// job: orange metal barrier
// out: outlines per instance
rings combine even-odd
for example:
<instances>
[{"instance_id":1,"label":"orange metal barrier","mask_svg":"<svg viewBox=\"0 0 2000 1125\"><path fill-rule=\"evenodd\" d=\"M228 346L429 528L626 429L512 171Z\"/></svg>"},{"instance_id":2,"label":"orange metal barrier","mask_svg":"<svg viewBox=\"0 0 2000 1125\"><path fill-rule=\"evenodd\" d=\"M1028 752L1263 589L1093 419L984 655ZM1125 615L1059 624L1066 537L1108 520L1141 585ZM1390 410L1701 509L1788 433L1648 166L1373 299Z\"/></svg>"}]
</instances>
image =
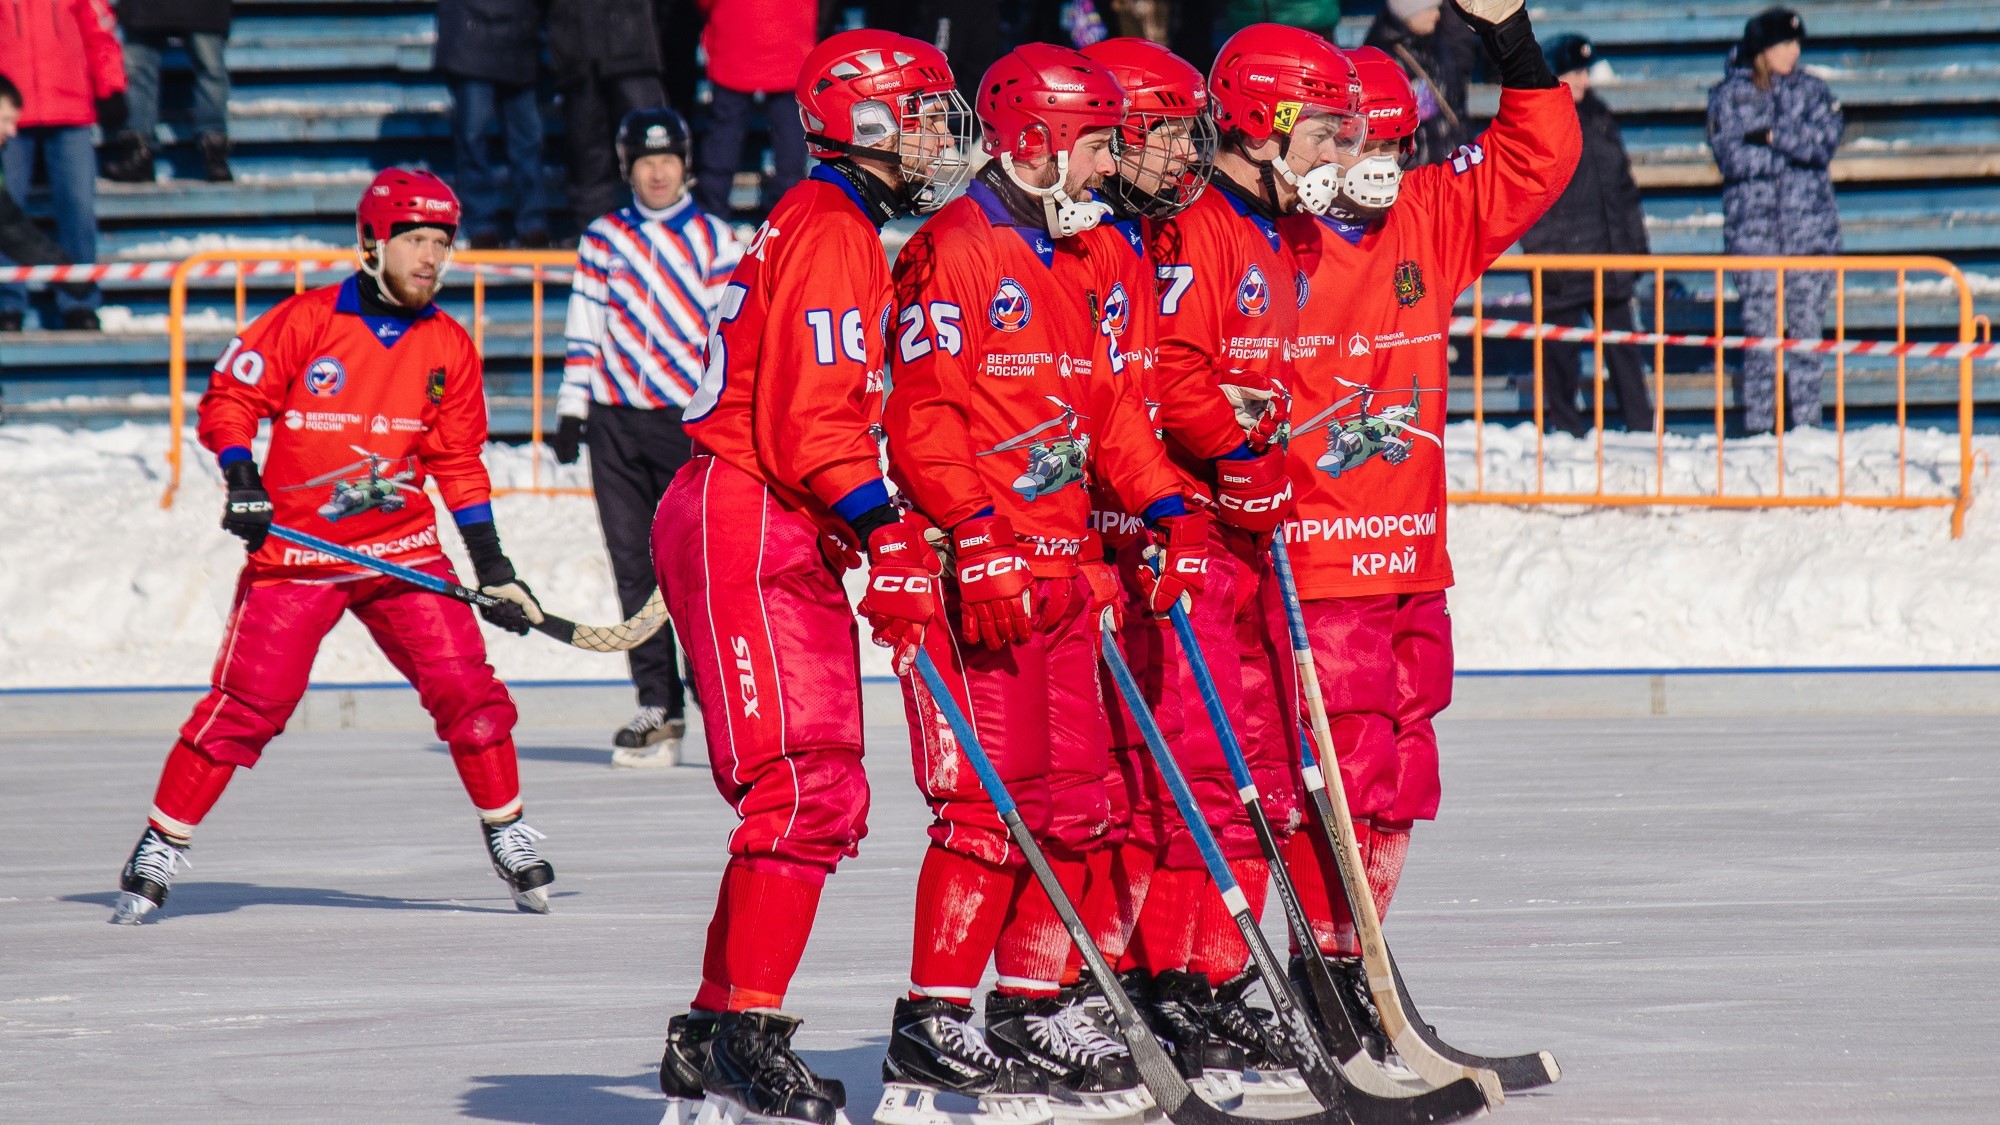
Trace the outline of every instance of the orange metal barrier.
<instances>
[{"instance_id":1,"label":"orange metal barrier","mask_svg":"<svg viewBox=\"0 0 2000 1125\"><path fill-rule=\"evenodd\" d=\"M1891 508L1950 507L1953 537L1962 535L1973 469L1973 357L1958 354L1957 482L1949 495L1911 495L1908 480L1908 356L1896 353L1896 484L1891 490L1867 492L1850 491L1847 436L1848 352L1840 349L1885 346L1855 344L1848 335L1849 277L1857 273L1894 276L1895 344L1907 344L1910 274L1932 274L1946 281L1957 313L1956 336L1961 343L1975 342L1984 320L1974 316L1971 290L1959 268L1944 259L1929 257L1758 257L1707 255L1515 255L1503 257L1471 291L1474 448L1473 487L1448 494L1452 503L1640 505L1742 508L1864 506ZM1786 490L1786 349L1776 349L1775 487L1767 492L1732 490L1725 448L1725 281L1728 274L1758 271L1775 274L1777 317L1784 324L1785 276L1805 272L1834 273L1833 325L1833 369L1822 390L1823 401L1830 388L1836 466L1832 491L1803 494ZM1653 279L1651 352L1654 462L1649 491L1606 490L1604 417L1605 339L1592 331L1587 336L1594 355L1594 488L1557 490L1547 484L1548 452L1544 433L1544 345L1552 330L1543 316L1544 271L1586 272L1593 276L1592 325L1602 326L1605 271L1630 272ZM1693 274L1712 284L1713 334L1698 340L1712 352L1715 477L1713 491L1671 491L1667 488L1668 440L1665 421L1667 339L1657 337L1665 320L1668 275ZM1495 335L1528 340L1533 356L1534 481L1531 488L1491 488L1487 483L1485 378L1486 340ZM1484 302L1486 285L1494 274L1528 273L1531 301L1529 316L1490 317ZM1495 323L1523 321L1505 332L1494 330Z\"/></svg>"},{"instance_id":2,"label":"orange metal barrier","mask_svg":"<svg viewBox=\"0 0 2000 1125\"><path fill-rule=\"evenodd\" d=\"M193 280L225 277L233 279L236 330L240 332L246 321L247 277L291 274L294 294L305 291L307 273L326 275L324 283L355 266L355 251L331 248L324 250L215 250L198 252L179 264L172 277L169 299L169 397L170 445L167 452L169 482L161 506L170 507L183 477L183 437L186 423L185 394L188 388L186 316L189 284ZM574 251L461 251L452 256L453 273L471 273L473 315L470 329L476 349L484 356L487 329L486 298L489 277L498 274L513 280L525 279L531 288L534 312L531 333L531 438L538 447L542 441L545 330L543 313L546 273L574 266ZM527 491L543 494L588 493L586 489L543 487L539 456L532 460L529 489L495 489L496 493Z\"/></svg>"}]
</instances>

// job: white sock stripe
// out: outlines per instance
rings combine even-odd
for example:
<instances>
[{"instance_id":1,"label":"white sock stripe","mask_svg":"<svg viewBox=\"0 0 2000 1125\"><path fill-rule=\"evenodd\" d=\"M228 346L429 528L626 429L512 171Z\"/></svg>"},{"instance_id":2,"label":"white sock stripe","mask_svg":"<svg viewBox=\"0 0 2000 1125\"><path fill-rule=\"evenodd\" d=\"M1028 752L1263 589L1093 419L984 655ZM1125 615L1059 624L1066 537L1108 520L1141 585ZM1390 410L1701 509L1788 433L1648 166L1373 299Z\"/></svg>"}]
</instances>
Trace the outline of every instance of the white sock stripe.
<instances>
[{"instance_id":1,"label":"white sock stripe","mask_svg":"<svg viewBox=\"0 0 2000 1125\"><path fill-rule=\"evenodd\" d=\"M927 986L912 982L910 988L911 992L921 996L946 999L969 1004L975 991L971 988Z\"/></svg>"},{"instance_id":2,"label":"white sock stripe","mask_svg":"<svg viewBox=\"0 0 2000 1125\"><path fill-rule=\"evenodd\" d=\"M999 987L1050 993L1060 992L1060 983L1056 981L1003 975L996 977L996 983Z\"/></svg>"},{"instance_id":3,"label":"white sock stripe","mask_svg":"<svg viewBox=\"0 0 2000 1125\"><path fill-rule=\"evenodd\" d=\"M155 804L149 811L149 820L163 832L183 843L190 839L195 826L167 815Z\"/></svg>"},{"instance_id":4,"label":"white sock stripe","mask_svg":"<svg viewBox=\"0 0 2000 1125\"><path fill-rule=\"evenodd\" d=\"M518 796L504 806L491 810L475 808L477 813L482 820L488 823L498 823L512 819L521 813L523 806L522 798Z\"/></svg>"}]
</instances>

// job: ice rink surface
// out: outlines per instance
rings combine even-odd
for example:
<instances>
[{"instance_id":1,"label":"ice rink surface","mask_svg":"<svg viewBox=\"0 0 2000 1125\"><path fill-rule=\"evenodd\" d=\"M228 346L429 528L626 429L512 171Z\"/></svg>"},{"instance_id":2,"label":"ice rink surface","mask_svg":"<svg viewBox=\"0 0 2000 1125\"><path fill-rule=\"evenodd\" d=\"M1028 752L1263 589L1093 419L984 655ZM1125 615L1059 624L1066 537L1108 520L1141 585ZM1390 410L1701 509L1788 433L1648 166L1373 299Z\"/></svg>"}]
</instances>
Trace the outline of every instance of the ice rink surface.
<instances>
[{"instance_id":1,"label":"ice rink surface","mask_svg":"<svg viewBox=\"0 0 2000 1125\"><path fill-rule=\"evenodd\" d=\"M661 1110L654 1077L665 1020L690 997L730 816L700 767L645 774L610 770L602 730L527 731L521 743L528 812L559 875L551 918L516 914L487 865L475 823L441 746L421 736L352 733L286 736L231 790L205 826L162 920L139 929L105 925L117 870L137 835L169 737L0 737L0 1119L9 1122L565 1122L652 1125ZM1444 819L1419 830L1388 930L1418 1002L1448 1038L1471 1050L1552 1050L1566 1071L1559 1086L1511 1099L1497 1119L1524 1122L1995 1121L2000 1093L2000 719L1444 722ZM873 1106L890 1000L906 983L912 886L925 837L900 730L870 729L875 804L864 852L833 880L792 999L808 1060L847 1083L856 1125Z\"/></svg>"}]
</instances>

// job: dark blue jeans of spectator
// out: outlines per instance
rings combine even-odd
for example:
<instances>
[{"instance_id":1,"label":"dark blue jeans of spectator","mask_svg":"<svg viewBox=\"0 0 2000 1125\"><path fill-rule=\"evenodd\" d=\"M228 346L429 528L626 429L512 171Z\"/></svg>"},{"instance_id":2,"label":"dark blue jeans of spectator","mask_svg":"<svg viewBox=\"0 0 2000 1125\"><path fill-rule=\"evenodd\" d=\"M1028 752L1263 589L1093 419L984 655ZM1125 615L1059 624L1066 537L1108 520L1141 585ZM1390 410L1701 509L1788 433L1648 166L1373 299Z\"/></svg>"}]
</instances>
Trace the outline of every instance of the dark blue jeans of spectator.
<instances>
[{"instance_id":1,"label":"dark blue jeans of spectator","mask_svg":"<svg viewBox=\"0 0 2000 1125\"><path fill-rule=\"evenodd\" d=\"M186 33L177 36L155 31L127 32L124 47L125 69L128 83L127 96L130 113L128 127L157 144L156 131L160 116L159 103L161 57L172 37L182 39L194 73L195 85L193 121L196 132L226 134L230 80L224 63L225 36L213 33Z\"/></svg>"},{"instance_id":2,"label":"dark blue jeans of spectator","mask_svg":"<svg viewBox=\"0 0 2000 1125\"><path fill-rule=\"evenodd\" d=\"M480 80L454 78L451 83L454 104L453 137L457 171L456 187L464 208L464 226L467 237L498 235L506 198L494 163L490 158L488 135L497 121L501 128L514 201L514 225L517 235L549 230L542 171L543 127L535 86L502 86Z\"/></svg>"},{"instance_id":3,"label":"dark blue jeans of spectator","mask_svg":"<svg viewBox=\"0 0 2000 1125\"><path fill-rule=\"evenodd\" d=\"M57 227L57 241L75 264L96 261L97 224L95 214L96 157L89 126L41 126L24 129L0 150L0 163L9 193L25 206L38 152L46 166ZM84 296L74 296L58 288L54 293L58 315L74 309L95 309L101 302L101 291L93 284ZM28 301L26 287L19 285L0 286L0 311L25 310Z\"/></svg>"},{"instance_id":4,"label":"dark blue jeans of spectator","mask_svg":"<svg viewBox=\"0 0 2000 1125\"><path fill-rule=\"evenodd\" d=\"M740 169L748 120L757 95L714 86L707 131L697 152L695 195L698 206L712 215L725 218L730 215L729 195L735 173ZM770 190L772 202L804 178L806 158L804 131L794 96L784 91L765 95L764 112L770 131L774 172Z\"/></svg>"}]
</instances>

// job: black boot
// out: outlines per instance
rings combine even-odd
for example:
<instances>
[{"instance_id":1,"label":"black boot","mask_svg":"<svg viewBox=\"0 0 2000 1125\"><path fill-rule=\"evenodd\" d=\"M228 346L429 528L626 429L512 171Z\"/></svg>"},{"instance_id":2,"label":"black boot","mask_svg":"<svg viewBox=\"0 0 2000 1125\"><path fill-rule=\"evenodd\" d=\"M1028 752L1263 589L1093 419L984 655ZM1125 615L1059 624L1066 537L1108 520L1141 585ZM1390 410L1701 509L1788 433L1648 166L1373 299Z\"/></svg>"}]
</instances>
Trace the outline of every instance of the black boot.
<instances>
[{"instance_id":1,"label":"black boot","mask_svg":"<svg viewBox=\"0 0 2000 1125\"><path fill-rule=\"evenodd\" d=\"M779 1119L813 1125L833 1125L838 1104L826 1081L814 1074L792 1049L789 1042L801 1021L772 1010L723 1013L718 1019L701 1082L707 1098L723 1104L726 1119L737 1122L747 1117Z\"/></svg>"},{"instance_id":2,"label":"black boot","mask_svg":"<svg viewBox=\"0 0 2000 1125\"><path fill-rule=\"evenodd\" d=\"M720 1014L709 1012L691 1012L673 1017L670 1021L659 1071L659 1085L668 1102L668 1109L662 1125L694 1125L705 1093L702 1084L702 1077L707 1065L712 1041L719 1027Z\"/></svg>"},{"instance_id":3,"label":"black boot","mask_svg":"<svg viewBox=\"0 0 2000 1125\"><path fill-rule=\"evenodd\" d=\"M873 1117L875 1125L936 1125L947 1120L957 1125L1000 1123L1007 1125L1036 1125L1052 1120L1047 1084L1031 1069L997 1054L972 1022L971 1006L940 997L913 999L898 998L892 1018L892 1030L882 1070L884 1091ZM948 1112L935 1105L940 1091L978 1098L978 1109L971 1114Z\"/></svg>"},{"instance_id":4,"label":"black boot","mask_svg":"<svg viewBox=\"0 0 2000 1125\"><path fill-rule=\"evenodd\" d=\"M187 863L188 841L169 836L150 823L139 839L120 876L120 893L114 905L113 924L138 925L146 915L165 904L178 867Z\"/></svg>"},{"instance_id":5,"label":"black boot","mask_svg":"<svg viewBox=\"0 0 2000 1125\"><path fill-rule=\"evenodd\" d=\"M534 844L545 836L517 817L502 825L482 821L482 830L494 871L508 887L518 910L541 914L551 913L545 888L553 882L555 875L552 866L541 858Z\"/></svg>"},{"instance_id":6,"label":"black boot","mask_svg":"<svg viewBox=\"0 0 2000 1125\"><path fill-rule=\"evenodd\" d=\"M1342 957L1328 956L1327 962L1332 975L1336 993L1345 1009L1350 1023L1361 1036L1363 1048L1371 1058L1380 1064L1390 1056L1390 1045L1369 985L1365 967L1361 957ZM1289 975L1295 980L1303 980L1303 958L1294 956Z\"/></svg>"},{"instance_id":7,"label":"black boot","mask_svg":"<svg viewBox=\"0 0 2000 1125\"><path fill-rule=\"evenodd\" d=\"M1124 1041L1102 1031L1089 1015L1081 999L1069 1004L1061 997L1032 997L993 993L987 996L985 1025L987 1041L995 1052L1039 1072L1057 1100L1078 1106L1085 1117L1141 1116L1152 1103L1138 1081L1137 1068Z\"/></svg>"},{"instance_id":8,"label":"black boot","mask_svg":"<svg viewBox=\"0 0 2000 1125\"><path fill-rule=\"evenodd\" d=\"M1182 970L1168 970L1148 978L1143 970L1134 970L1122 977L1135 996L1141 996L1141 1011L1183 1075L1191 1082L1206 1075L1238 1075L1246 1064L1240 1048L1211 1034L1200 1012L1213 1004L1213 995L1205 976Z\"/></svg>"},{"instance_id":9,"label":"black boot","mask_svg":"<svg viewBox=\"0 0 2000 1125\"><path fill-rule=\"evenodd\" d=\"M1244 995L1256 981L1254 970L1247 970L1214 990L1213 1003L1199 1010L1212 1036L1242 1050L1246 1068L1267 1072L1295 1069L1298 1061L1291 1044L1278 1030L1274 1013L1249 1005Z\"/></svg>"},{"instance_id":10,"label":"black boot","mask_svg":"<svg viewBox=\"0 0 2000 1125\"><path fill-rule=\"evenodd\" d=\"M232 182L234 177L227 159L231 146L225 134L217 132L201 133L197 140L202 162L204 178L210 182Z\"/></svg>"},{"instance_id":11,"label":"black boot","mask_svg":"<svg viewBox=\"0 0 2000 1125\"><path fill-rule=\"evenodd\" d=\"M138 131L127 129L117 133L106 141L99 151L99 174L106 180L123 183L154 183L156 178L155 155L149 139Z\"/></svg>"}]
</instances>

